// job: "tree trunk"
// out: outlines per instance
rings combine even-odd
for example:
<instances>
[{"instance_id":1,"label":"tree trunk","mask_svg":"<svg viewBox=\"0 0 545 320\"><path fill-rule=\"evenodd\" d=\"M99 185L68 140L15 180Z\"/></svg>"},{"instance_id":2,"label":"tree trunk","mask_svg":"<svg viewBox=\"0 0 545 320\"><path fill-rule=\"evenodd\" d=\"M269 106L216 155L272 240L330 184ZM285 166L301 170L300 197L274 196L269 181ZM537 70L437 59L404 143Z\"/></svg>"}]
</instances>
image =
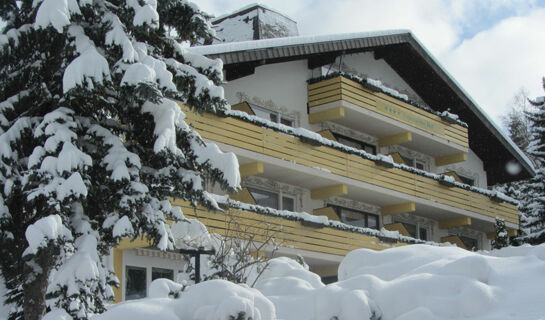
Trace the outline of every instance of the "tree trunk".
<instances>
[{"instance_id":1,"label":"tree trunk","mask_svg":"<svg viewBox=\"0 0 545 320\"><path fill-rule=\"evenodd\" d=\"M24 301L23 305L24 311L24 320L38 320L42 318L46 312L45 296L48 284L48 278L54 264L54 250L51 248L44 248L39 251L38 255L25 263L24 272L27 279L26 284L23 284L23 289Z\"/></svg>"}]
</instances>

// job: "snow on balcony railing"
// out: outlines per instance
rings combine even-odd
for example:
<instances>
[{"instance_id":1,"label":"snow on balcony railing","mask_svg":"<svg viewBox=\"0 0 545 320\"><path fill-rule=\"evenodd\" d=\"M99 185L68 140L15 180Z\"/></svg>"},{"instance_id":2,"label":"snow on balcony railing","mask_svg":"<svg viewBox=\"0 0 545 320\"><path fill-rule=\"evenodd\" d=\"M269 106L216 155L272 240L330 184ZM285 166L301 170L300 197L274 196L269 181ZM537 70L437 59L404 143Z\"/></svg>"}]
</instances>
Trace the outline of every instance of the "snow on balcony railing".
<instances>
[{"instance_id":1,"label":"snow on balcony railing","mask_svg":"<svg viewBox=\"0 0 545 320\"><path fill-rule=\"evenodd\" d=\"M468 124L460 120L458 116L449 112L439 112L412 100L405 94L403 94L394 89L385 86L381 81L369 78L364 78L343 72L334 72L328 75L309 79L307 82L311 84L341 76L360 84L366 88L374 91L381 92L389 96L403 101L413 106L443 118L448 117L450 121L463 127L468 128Z\"/></svg>"},{"instance_id":2,"label":"snow on balcony railing","mask_svg":"<svg viewBox=\"0 0 545 320\"><path fill-rule=\"evenodd\" d=\"M257 125L293 136L306 141L313 141L312 144L319 145L328 146L347 153L359 156L377 163L383 162L388 158L384 155L373 155L362 150L347 146L335 141L327 139L316 133L303 128L295 128L267 120L254 115L250 115L245 112L237 110L226 110L224 115L243 120ZM455 181L453 186L458 187L473 192L487 196L492 199L500 199L510 204L518 206L518 201L500 192L476 187ZM437 181L444 181L444 175L432 173L411 167L391 161L391 167L436 180Z\"/></svg>"},{"instance_id":3,"label":"snow on balcony railing","mask_svg":"<svg viewBox=\"0 0 545 320\"><path fill-rule=\"evenodd\" d=\"M415 244L427 244L439 246L445 246L445 243L438 243L430 241L426 241L401 235L396 231L390 231L383 228L380 230L355 226L343 223L338 221L330 220L325 216L319 216L310 214L306 212L296 212L284 210L278 210L273 208L250 204L230 199L227 195L223 196L210 194L218 204L225 206L229 208L252 212L259 214L286 219L293 221L309 222L316 226L328 227L350 232L362 234L379 238L381 241L390 242L401 242Z\"/></svg>"}]
</instances>

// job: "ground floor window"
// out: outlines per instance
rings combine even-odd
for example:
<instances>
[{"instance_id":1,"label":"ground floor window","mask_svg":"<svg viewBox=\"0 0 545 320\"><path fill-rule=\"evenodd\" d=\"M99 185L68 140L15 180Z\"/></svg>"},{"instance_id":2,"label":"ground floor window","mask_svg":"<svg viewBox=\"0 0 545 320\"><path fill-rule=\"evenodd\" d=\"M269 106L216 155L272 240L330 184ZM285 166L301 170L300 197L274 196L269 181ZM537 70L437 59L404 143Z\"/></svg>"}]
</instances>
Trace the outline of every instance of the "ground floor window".
<instances>
[{"instance_id":1,"label":"ground floor window","mask_svg":"<svg viewBox=\"0 0 545 320\"><path fill-rule=\"evenodd\" d=\"M464 244L468 250L473 251L478 250L479 246L478 245L478 240L474 238L472 238L465 236L459 236L460 239Z\"/></svg>"},{"instance_id":2,"label":"ground floor window","mask_svg":"<svg viewBox=\"0 0 545 320\"><path fill-rule=\"evenodd\" d=\"M171 280L174 280L174 270L161 268L154 268L156 267L152 268L152 281L157 280L155 279L163 278Z\"/></svg>"},{"instance_id":3,"label":"ground floor window","mask_svg":"<svg viewBox=\"0 0 545 320\"><path fill-rule=\"evenodd\" d=\"M146 268L130 266L126 266L125 289L125 300L129 300L142 298L146 297L147 293L147 275Z\"/></svg>"},{"instance_id":4,"label":"ground floor window","mask_svg":"<svg viewBox=\"0 0 545 320\"><path fill-rule=\"evenodd\" d=\"M326 277L321 277L321 279L322 283L327 284L334 283L338 281L338 277L336 276L324 276Z\"/></svg>"}]
</instances>

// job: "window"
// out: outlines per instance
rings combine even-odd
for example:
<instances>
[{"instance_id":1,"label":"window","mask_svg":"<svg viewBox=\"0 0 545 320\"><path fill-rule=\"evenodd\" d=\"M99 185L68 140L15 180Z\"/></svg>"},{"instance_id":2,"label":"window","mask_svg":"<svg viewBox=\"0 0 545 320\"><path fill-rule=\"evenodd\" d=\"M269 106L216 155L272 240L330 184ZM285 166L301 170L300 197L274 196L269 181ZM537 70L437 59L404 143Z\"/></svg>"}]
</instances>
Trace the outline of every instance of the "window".
<instances>
[{"instance_id":1,"label":"window","mask_svg":"<svg viewBox=\"0 0 545 320\"><path fill-rule=\"evenodd\" d=\"M462 183L467 184L471 186L474 186L475 184L475 179L464 176L458 174L459 177L462 182Z\"/></svg>"},{"instance_id":2,"label":"window","mask_svg":"<svg viewBox=\"0 0 545 320\"><path fill-rule=\"evenodd\" d=\"M146 290L147 283L146 268L136 267L130 266L126 266L125 299L128 300L137 299L146 297L147 293L146 294L147 288Z\"/></svg>"},{"instance_id":3,"label":"window","mask_svg":"<svg viewBox=\"0 0 545 320\"><path fill-rule=\"evenodd\" d=\"M478 250L478 240L476 239L465 236L459 236L460 240L463 242L467 249L471 251L475 251Z\"/></svg>"},{"instance_id":4,"label":"window","mask_svg":"<svg viewBox=\"0 0 545 320\"><path fill-rule=\"evenodd\" d=\"M251 194L258 205L275 209L291 211L295 211L295 197L283 194L280 192L267 191L249 187L248 190Z\"/></svg>"},{"instance_id":5,"label":"window","mask_svg":"<svg viewBox=\"0 0 545 320\"><path fill-rule=\"evenodd\" d=\"M330 206L335 209L336 213L340 216L342 222L350 225L375 229L378 229L379 225L378 215L356 210L335 206Z\"/></svg>"},{"instance_id":6,"label":"window","mask_svg":"<svg viewBox=\"0 0 545 320\"><path fill-rule=\"evenodd\" d=\"M371 154L376 154L376 147L370 144L351 138L337 134L334 134L334 135L338 142L344 145L358 149L359 149Z\"/></svg>"},{"instance_id":7,"label":"window","mask_svg":"<svg viewBox=\"0 0 545 320\"><path fill-rule=\"evenodd\" d=\"M426 163L423 161L401 155L400 155L404 162L407 166L413 167L420 170L426 170Z\"/></svg>"},{"instance_id":8,"label":"window","mask_svg":"<svg viewBox=\"0 0 545 320\"><path fill-rule=\"evenodd\" d=\"M171 280L174 280L174 271L170 269L157 268L153 267L155 268L152 268L152 281L157 280L155 279L163 278Z\"/></svg>"},{"instance_id":9,"label":"window","mask_svg":"<svg viewBox=\"0 0 545 320\"><path fill-rule=\"evenodd\" d=\"M429 234L428 230L430 229L426 226L418 223L409 223L405 221L399 221L395 219L396 222L402 223L410 235L412 237L416 239L427 240L429 240L428 234Z\"/></svg>"},{"instance_id":10,"label":"window","mask_svg":"<svg viewBox=\"0 0 545 320\"><path fill-rule=\"evenodd\" d=\"M338 277L336 276L323 276L325 277L321 277L321 279L322 283L327 284L329 284L334 283L338 281Z\"/></svg>"},{"instance_id":11,"label":"window","mask_svg":"<svg viewBox=\"0 0 545 320\"><path fill-rule=\"evenodd\" d=\"M291 117L281 114L280 112L274 111L269 110L253 104L251 104L251 107L255 114L255 115L264 119L269 120L273 122L278 123L289 126L294 127L295 123L295 120Z\"/></svg>"}]
</instances>

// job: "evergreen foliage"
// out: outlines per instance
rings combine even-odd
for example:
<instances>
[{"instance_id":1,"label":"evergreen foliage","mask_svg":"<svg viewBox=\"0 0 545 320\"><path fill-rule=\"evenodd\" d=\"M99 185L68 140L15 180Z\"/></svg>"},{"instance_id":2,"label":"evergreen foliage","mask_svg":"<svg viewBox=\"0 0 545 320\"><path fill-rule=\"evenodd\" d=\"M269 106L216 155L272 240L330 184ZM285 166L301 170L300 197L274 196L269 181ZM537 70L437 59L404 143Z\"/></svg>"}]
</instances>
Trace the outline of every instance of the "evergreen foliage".
<instances>
[{"instance_id":1,"label":"evergreen foliage","mask_svg":"<svg viewBox=\"0 0 545 320\"><path fill-rule=\"evenodd\" d=\"M537 244L545 242L545 100L543 96L533 101L529 100L536 110L526 113L532 124L530 140L528 147L528 152L533 158L536 165L536 176L530 179L523 187L521 191L527 199L524 204L525 208L521 218L521 228L523 235L519 237L522 242L533 244ZM545 78L543 78L543 85L545 90Z\"/></svg>"},{"instance_id":2,"label":"evergreen foliage","mask_svg":"<svg viewBox=\"0 0 545 320\"><path fill-rule=\"evenodd\" d=\"M9 295L7 301L15 303L17 309L9 315L9 319L40 319L47 310L63 309L75 319L85 319L104 310L105 303L113 298L111 286L118 281L104 263L104 256L124 237L134 238L144 234L161 250L172 249L174 240L165 219L184 220L181 210L170 205L167 196L218 209L216 201L203 190L204 181L217 184L230 192L239 187L238 164L233 154L222 154L216 146L207 144L184 122L184 116L174 99L200 111L221 112L227 108L220 85L222 62L205 58L187 51L189 44L212 42L213 35L205 15L194 5L182 0L21 0L0 1L0 18L7 22L0 36L0 214L0 266Z\"/></svg>"},{"instance_id":3,"label":"evergreen foliage","mask_svg":"<svg viewBox=\"0 0 545 320\"><path fill-rule=\"evenodd\" d=\"M505 222L504 220L498 217L496 217L495 233L496 233L494 240L492 242L492 248L495 249L500 249L509 245L509 239L506 227Z\"/></svg>"}]
</instances>

